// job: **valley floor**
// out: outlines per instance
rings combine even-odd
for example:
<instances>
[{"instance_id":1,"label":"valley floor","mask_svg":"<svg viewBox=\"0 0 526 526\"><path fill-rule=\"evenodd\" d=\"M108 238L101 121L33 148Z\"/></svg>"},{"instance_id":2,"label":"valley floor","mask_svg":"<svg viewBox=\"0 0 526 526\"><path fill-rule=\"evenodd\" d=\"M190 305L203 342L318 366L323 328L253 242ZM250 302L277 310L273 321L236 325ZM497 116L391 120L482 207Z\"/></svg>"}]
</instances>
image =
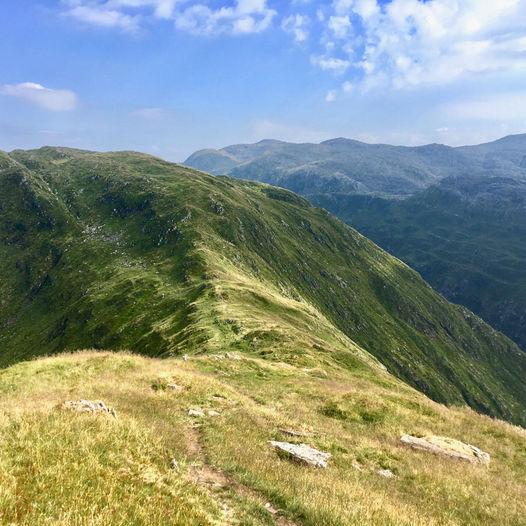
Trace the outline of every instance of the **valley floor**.
<instances>
[{"instance_id":1,"label":"valley floor","mask_svg":"<svg viewBox=\"0 0 526 526\"><path fill-rule=\"evenodd\" d=\"M526 525L526 430L461 408L447 408L435 403L379 369L376 374L345 371L337 368L307 370L246 355L193 356L188 359L150 359L131 354L88 351L21 363L0 372L0 520L2 524L154 525L170 524L193 525L233 524L246 525L478 525L483 524ZM453 437L475 445L492 455L489 467L477 466L410 450L399 441L406 432L418 436L432 434ZM303 442L333 455L327 469L310 468L279 457L268 441ZM65 400L98 399L115 408L118 417L64 409ZM282 428L306 430L307 437L293 437L283 434ZM386 479L377 472L389 469L395 476ZM202 412L204 416L189 416L190 409Z\"/></svg>"}]
</instances>

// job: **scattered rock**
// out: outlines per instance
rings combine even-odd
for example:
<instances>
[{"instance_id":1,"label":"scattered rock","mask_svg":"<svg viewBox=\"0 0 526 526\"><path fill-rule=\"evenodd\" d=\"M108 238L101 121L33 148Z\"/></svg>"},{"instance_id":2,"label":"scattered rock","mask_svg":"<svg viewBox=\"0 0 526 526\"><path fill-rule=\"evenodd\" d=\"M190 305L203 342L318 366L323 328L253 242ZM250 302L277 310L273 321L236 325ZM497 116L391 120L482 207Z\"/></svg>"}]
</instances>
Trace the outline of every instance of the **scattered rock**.
<instances>
[{"instance_id":1,"label":"scattered rock","mask_svg":"<svg viewBox=\"0 0 526 526\"><path fill-rule=\"evenodd\" d=\"M217 401L223 401L228 400L224 397L220 396L213 396L212 398Z\"/></svg>"},{"instance_id":2,"label":"scattered rock","mask_svg":"<svg viewBox=\"0 0 526 526\"><path fill-rule=\"evenodd\" d=\"M394 473L391 470L387 469L377 470L377 474L386 478L391 478L395 477Z\"/></svg>"},{"instance_id":3,"label":"scattered rock","mask_svg":"<svg viewBox=\"0 0 526 526\"><path fill-rule=\"evenodd\" d=\"M202 412L197 410L191 409L188 411L188 415L190 416L197 417L202 417L206 415Z\"/></svg>"},{"instance_id":4,"label":"scattered rock","mask_svg":"<svg viewBox=\"0 0 526 526\"><path fill-rule=\"evenodd\" d=\"M403 443L416 450L424 451L441 456L446 456L457 459L467 461L474 464L485 465L489 465L490 461L490 455L482 451L476 447L451 438L435 436L428 436L420 438L409 435L405 435L400 438Z\"/></svg>"},{"instance_id":5,"label":"scattered rock","mask_svg":"<svg viewBox=\"0 0 526 526\"><path fill-rule=\"evenodd\" d=\"M267 502L265 505L265 507L269 513L273 514L271 515L275 515L277 514L279 510L273 507L271 503Z\"/></svg>"},{"instance_id":6,"label":"scattered rock","mask_svg":"<svg viewBox=\"0 0 526 526\"><path fill-rule=\"evenodd\" d=\"M179 471L179 467L177 462L176 459L172 459L171 464L171 468L176 471Z\"/></svg>"},{"instance_id":7,"label":"scattered rock","mask_svg":"<svg viewBox=\"0 0 526 526\"><path fill-rule=\"evenodd\" d=\"M168 388L166 389L178 390L182 390L183 388L175 383L168 383L166 387Z\"/></svg>"},{"instance_id":8,"label":"scattered rock","mask_svg":"<svg viewBox=\"0 0 526 526\"><path fill-rule=\"evenodd\" d=\"M359 471L363 471L362 467L358 463L354 462L350 465L356 470Z\"/></svg>"},{"instance_id":9,"label":"scattered rock","mask_svg":"<svg viewBox=\"0 0 526 526\"><path fill-rule=\"evenodd\" d=\"M333 456L329 453L320 451L311 447L306 444L296 444L285 442L269 441L270 444L281 452L284 453L293 460L307 464L315 467L326 468L328 460Z\"/></svg>"},{"instance_id":10,"label":"scattered rock","mask_svg":"<svg viewBox=\"0 0 526 526\"><path fill-rule=\"evenodd\" d=\"M186 361L188 360L188 355L186 354L184 354L182 358L185 362Z\"/></svg>"},{"instance_id":11,"label":"scattered rock","mask_svg":"<svg viewBox=\"0 0 526 526\"><path fill-rule=\"evenodd\" d=\"M106 414L110 414L117 419L117 415L114 408L109 409L102 400L98 400L90 401L82 399L78 401L65 401L63 405L64 408L76 410L80 412L89 412Z\"/></svg>"},{"instance_id":12,"label":"scattered rock","mask_svg":"<svg viewBox=\"0 0 526 526\"><path fill-rule=\"evenodd\" d=\"M220 414L220 413L214 410L209 410L208 413L209 416L219 416Z\"/></svg>"}]
</instances>

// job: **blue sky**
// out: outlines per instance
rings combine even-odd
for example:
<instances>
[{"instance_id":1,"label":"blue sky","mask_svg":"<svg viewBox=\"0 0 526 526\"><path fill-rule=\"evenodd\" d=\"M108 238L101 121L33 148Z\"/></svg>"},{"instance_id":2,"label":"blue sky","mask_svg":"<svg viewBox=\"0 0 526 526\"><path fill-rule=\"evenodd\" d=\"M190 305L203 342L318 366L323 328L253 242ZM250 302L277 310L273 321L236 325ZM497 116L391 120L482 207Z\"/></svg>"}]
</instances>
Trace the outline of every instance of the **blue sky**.
<instances>
[{"instance_id":1,"label":"blue sky","mask_svg":"<svg viewBox=\"0 0 526 526\"><path fill-rule=\"evenodd\" d=\"M383 0L293 0L288 2L269 0L3 0L0 4L0 149L31 148L49 144L100 150L135 149L180 162L197 149L272 138L301 142L343 136L373 142L412 144L439 142L455 145L481 142L509 134L526 132L526 2L522 0Z\"/></svg>"}]
</instances>

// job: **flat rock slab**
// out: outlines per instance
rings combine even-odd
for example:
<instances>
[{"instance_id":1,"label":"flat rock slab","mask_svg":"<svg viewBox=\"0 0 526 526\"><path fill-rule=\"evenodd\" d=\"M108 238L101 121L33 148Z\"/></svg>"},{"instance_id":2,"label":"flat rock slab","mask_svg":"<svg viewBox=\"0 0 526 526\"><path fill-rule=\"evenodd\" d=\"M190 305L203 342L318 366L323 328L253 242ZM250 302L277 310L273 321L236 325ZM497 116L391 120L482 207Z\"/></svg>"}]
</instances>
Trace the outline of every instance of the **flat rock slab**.
<instances>
[{"instance_id":1,"label":"flat rock slab","mask_svg":"<svg viewBox=\"0 0 526 526\"><path fill-rule=\"evenodd\" d=\"M474 464L485 465L489 465L490 461L490 455L482 451L476 447L451 438L435 436L428 436L420 438L409 435L405 435L401 437L401 441L405 444L416 450L424 451L441 456L446 456L460 460L467 461Z\"/></svg>"},{"instance_id":2,"label":"flat rock slab","mask_svg":"<svg viewBox=\"0 0 526 526\"><path fill-rule=\"evenodd\" d=\"M80 412L84 412L103 413L110 414L116 418L117 418L116 412L114 408L109 409L102 400L95 400L91 401L82 399L77 401L65 401L62 406L67 409L72 409Z\"/></svg>"},{"instance_id":3,"label":"flat rock slab","mask_svg":"<svg viewBox=\"0 0 526 526\"><path fill-rule=\"evenodd\" d=\"M269 441L270 444L283 454L284 454L293 460L310 465L315 467L326 468L328 460L333 456L329 453L320 451L311 447L306 444L296 444L285 442Z\"/></svg>"}]
</instances>

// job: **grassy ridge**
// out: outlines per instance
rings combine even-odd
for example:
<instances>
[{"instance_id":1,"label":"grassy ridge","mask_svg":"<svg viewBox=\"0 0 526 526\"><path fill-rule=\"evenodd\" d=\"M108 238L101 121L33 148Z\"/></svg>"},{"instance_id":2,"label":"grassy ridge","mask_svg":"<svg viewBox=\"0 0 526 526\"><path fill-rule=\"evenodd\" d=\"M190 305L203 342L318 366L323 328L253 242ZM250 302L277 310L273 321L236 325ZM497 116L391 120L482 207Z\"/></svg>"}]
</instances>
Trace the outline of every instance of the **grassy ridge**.
<instances>
[{"instance_id":1,"label":"grassy ridge","mask_svg":"<svg viewBox=\"0 0 526 526\"><path fill-rule=\"evenodd\" d=\"M433 402L383 371L367 367L351 372L347 367L327 366L327 376L282 362L248 357L232 360L202 356L183 361L172 358L161 360L132 355L90 351L21 363L0 372L0 523L25 525L56 524L122 525L137 524L217 525L221 524L330 526L375 525L523 525L526 512L526 455L524 430L464 409L449 409ZM489 468L477 467L406 449L398 440L403 433L448 435L479 446L493 456ZM269 439L304 442L333 454L326 470L310 469L281 459L268 444ZM81 414L60 409L63 400L102 399L117 410L118 420L103 415ZM299 428L310 425L320 434L297 439L281 434L280 428ZM191 419L187 414L189 408L219 411L219 416ZM396 478L387 479L376 474L379 469L391 469ZM184 389L175 391L165 388L172 380ZM178 461L179 471L171 469L172 458Z\"/></svg>"},{"instance_id":2,"label":"grassy ridge","mask_svg":"<svg viewBox=\"0 0 526 526\"><path fill-rule=\"evenodd\" d=\"M3 158L8 165L0 174L2 185L0 221L0 266L3 271L0 339L3 365L36 355L90 347L132 350L154 356L237 350L268 358L274 357L298 367L316 367L334 363L351 368L369 367L377 358L392 372L435 399L450 404L468 404L478 410L520 423L526 422L524 377L526 358L514 344L465 309L450 304L437 294L412 270L339 221L291 192L255 183L214 177L144 155L132 153L101 154L56 148L47 148L31 152L15 152Z\"/></svg>"}]
</instances>

